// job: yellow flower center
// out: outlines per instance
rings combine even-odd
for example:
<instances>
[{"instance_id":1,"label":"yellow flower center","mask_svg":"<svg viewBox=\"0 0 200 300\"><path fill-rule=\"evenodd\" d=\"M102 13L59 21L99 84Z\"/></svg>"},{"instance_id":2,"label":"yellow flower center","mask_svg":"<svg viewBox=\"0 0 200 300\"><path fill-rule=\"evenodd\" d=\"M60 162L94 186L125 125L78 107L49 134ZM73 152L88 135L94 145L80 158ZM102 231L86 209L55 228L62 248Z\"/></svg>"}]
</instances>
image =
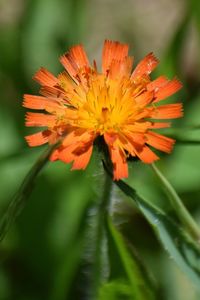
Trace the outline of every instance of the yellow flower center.
<instances>
[{"instance_id":1,"label":"yellow flower center","mask_svg":"<svg viewBox=\"0 0 200 300\"><path fill-rule=\"evenodd\" d=\"M130 124L134 124L135 118L140 111L140 108L137 104L134 99L135 94L142 91L143 86L136 85L128 78L121 78L113 80L105 77L104 75L96 75L91 78L89 87L82 87L78 86L70 100L70 105L74 108L69 111L68 107L65 121L71 124L70 125L92 130L101 135L102 135L106 132L118 132L122 130L124 125Z\"/></svg>"}]
</instances>

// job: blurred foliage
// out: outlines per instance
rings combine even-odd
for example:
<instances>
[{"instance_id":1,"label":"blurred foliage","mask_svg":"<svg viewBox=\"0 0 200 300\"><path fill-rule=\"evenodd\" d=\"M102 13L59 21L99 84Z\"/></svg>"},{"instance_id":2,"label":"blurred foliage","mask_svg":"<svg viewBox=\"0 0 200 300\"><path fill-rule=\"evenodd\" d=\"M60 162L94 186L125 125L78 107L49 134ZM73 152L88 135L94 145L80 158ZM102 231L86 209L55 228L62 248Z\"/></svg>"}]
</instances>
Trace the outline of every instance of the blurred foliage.
<instances>
[{"instance_id":1,"label":"blurred foliage","mask_svg":"<svg viewBox=\"0 0 200 300\"><path fill-rule=\"evenodd\" d=\"M113 188L111 204L109 208L110 217L103 213L99 215L104 189L104 173L98 153L94 153L91 161L86 171L70 171L70 166L57 162L48 164L36 180L32 194L26 201L26 205L0 245L0 300L42 300L89 299L108 300L123 299L196 300L200 298L200 292L190 279L200 273L187 276L195 268L199 268L198 250L185 237L171 205L164 195L162 188L149 167L139 162L129 164L130 175L127 181L139 194L141 199L148 199L147 203L141 201L130 203L117 187ZM113 9L109 13L114 19L114 12L118 11L119 24L124 24L117 27L117 35L111 19L107 20L109 36L113 32L112 39L120 39L135 47L136 61L141 58L140 51L147 33L142 32L142 27L150 31L153 25L141 20L141 28L134 26L130 19L125 18L126 11L137 17L134 12L139 2L146 15L155 13L146 7L159 6L159 0L143 1L129 0L123 7L124 12L120 12L120 0L101 1L77 0L14 0L10 1L0 0L0 84L1 98L0 123L0 216L2 216L28 171L42 153L44 149L28 149L22 137L31 131L24 127L24 110L21 106L23 93L38 93L38 88L31 78L40 66L44 66L56 74L62 69L57 58L75 43L83 43L92 54L91 59L100 56L99 45L103 43L100 33L107 11ZM163 156L158 166L173 185L196 220L200 223L200 163L199 159L200 147L200 114L200 4L198 0L187 1L177 0L171 4L177 3L183 7L178 23L172 26L168 39L164 40L159 35L159 28L153 39L160 39L164 45L160 58L160 65L153 75L165 74L171 77L177 75L183 82L184 88L178 96L171 97L170 102L179 97L184 103L185 115L183 119L174 122L174 130L169 133L178 139L174 152L169 156ZM179 259L179 269L171 258L178 255ZM134 42L140 35L141 45ZM170 15L171 11L165 11L166 20ZM160 211L155 218L155 207ZM174 236L169 244L172 231ZM102 34L107 38L107 30ZM102 4L101 12L97 9ZM103 228L98 224L103 221ZM163 248L168 248L169 255ZM148 51L158 52L152 48ZM196 143L188 143L189 139ZM183 256L180 258L180 248ZM159 239L164 246L162 249ZM159 20L159 11L156 16ZM190 127L189 131L184 128Z\"/></svg>"}]
</instances>

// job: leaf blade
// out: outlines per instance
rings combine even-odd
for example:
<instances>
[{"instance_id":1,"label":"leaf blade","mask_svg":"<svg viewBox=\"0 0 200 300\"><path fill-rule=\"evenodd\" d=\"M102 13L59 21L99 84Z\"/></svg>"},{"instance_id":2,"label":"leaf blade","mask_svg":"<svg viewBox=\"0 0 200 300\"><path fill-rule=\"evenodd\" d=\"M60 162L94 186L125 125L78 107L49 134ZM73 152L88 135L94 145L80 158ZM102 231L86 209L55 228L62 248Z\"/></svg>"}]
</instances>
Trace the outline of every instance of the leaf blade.
<instances>
[{"instance_id":1,"label":"leaf blade","mask_svg":"<svg viewBox=\"0 0 200 300\"><path fill-rule=\"evenodd\" d=\"M155 232L157 236L164 248L168 253L174 260L182 271L189 277L198 288L200 287L200 250L197 244L193 242L183 229L173 220L169 218L166 214L157 207L151 204L147 201L141 198L134 189L124 182L124 181L121 180L113 182L119 187L119 189L123 192L135 202L144 216ZM105 165L104 166L108 173L109 172Z\"/></svg>"},{"instance_id":2,"label":"leaf blade","mask_svg":"<svg viewBox=\"0 0 200 300\"><path fill-rule=\"evenodd\" d=\"M24 206L26 201L29 197L34 187L34 182L36 178L40 172L44 167L46 165L51 154L57 145L58 144L55 144L45 150L33 166L25 177L23 181L15 195L14 195L5 212L2 218L1 217L0 228L0 243L4 238L11 225L15 220L20 213Z\"/></svg>"},{"instance_id":3,"label":"leaf blade","mask_svg":"<svg viewBox=\"0 0 200 300\"><path fill-rule=\"evenodd\" d=\"M110 272L109 281L107 282L101 287L99 300L108 299L132 299L143 300L147 299L152 300L156 299L155 296L155 291L153 286L146 274L142 269L141 265L133 253L129 251L121 234L115 227L110 218L108 217L106 221L105 227L107 235L108 243L108 248L110 268Z\"/></svg>"}]
</instances>

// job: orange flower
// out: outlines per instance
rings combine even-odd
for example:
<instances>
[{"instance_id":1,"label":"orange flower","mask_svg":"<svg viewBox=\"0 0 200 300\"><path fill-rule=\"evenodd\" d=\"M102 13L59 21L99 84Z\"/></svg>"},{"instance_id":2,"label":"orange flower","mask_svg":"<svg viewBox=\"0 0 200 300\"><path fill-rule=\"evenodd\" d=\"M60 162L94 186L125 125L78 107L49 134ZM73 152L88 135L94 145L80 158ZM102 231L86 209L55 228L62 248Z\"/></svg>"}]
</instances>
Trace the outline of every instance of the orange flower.
<instances>
[{"instance_id":1,"label":"orange flower","mask_svg":"<svg viewBox=\"0 0 200 300\"><path fill-rule=\"evenodd\" d=\"M33 78L41 85L40 96L28 95L24 96L23 106L35 110L43 110L47 113L36 113L28 112L26 116L26 126L47 127L44 130L26 137L29 146L37 146L47 143L52 144L62 138L61 145L52 153L51 160L61 160L67 163L73 162L72 169L85 169L91 157L94 140L99 136L103 136L104 140L108 147L113 167L114 181L128 176L127 157L137 157L145 163L151 163L159 158L150 148L151 146L167 153L171 152L175 140L152 131L154 129L169 127L170 122L161 122L156 120L178 118L182 116L182 103L159 105L161 101L178 91L182 85L177 79L169 80L163 75L152 81L149 76L159 62L152 53L148 54L136 67L132 73L133 57L128 56L128 45L106 40L103 47L102 64L102 72L97 71L96 61L91 66L82 45L72 47L69 52L62 56L60 60L66 70L56 77L42 67Z\"/></svg>"}]
</instances>

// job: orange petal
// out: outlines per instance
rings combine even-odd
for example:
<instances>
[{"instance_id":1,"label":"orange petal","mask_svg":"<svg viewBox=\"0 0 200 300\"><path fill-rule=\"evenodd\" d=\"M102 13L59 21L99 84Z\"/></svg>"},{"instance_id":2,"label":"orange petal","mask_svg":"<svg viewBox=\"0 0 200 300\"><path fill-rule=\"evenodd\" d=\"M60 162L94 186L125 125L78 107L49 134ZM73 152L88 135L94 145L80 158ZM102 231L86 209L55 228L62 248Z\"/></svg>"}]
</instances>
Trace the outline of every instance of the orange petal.
<instances>
[{"instance_id":1,"label":"orange petal","mask_svg":"<svg viewBox=\"0 0 200 300\"><path fill-rule=\"evenodd\" d=\"M171 125L171 123L170 122L152 122L150 126L148 127L152 129L169 128Z\"/></svg>"},{"instance_id":2,"label":"orange petal","mask_svg":"<svg viewBox=\"0 0 200 300\"><path fill-rule=\"evenodd\" d=\"M70 76L75 77L76 77L78 70L82 69L83 68L89 67L89 61L82 45L78 45L73 47L69 50L69 52L62 56L61 56L60 60L62 64L70 75Z\"/></svg>"},{"instance_id":3,"label":"orange petal","mask_svg":"<svg viewBox=\"0 0 200 300\"><path fill-rule=\"evenodd\" d=\"M126 160L126 159L123 153L119 148L109 147L110 152L111 156L111 158L113 165L113 180L118 180L122 178L127 178L128 176L128 166Z\"/></svg>"},{"instance_id":4,"label":"orange petal","mask_svg":"<svg viewBox=\"0 0 200 300\"><path fill-rule=\"evenodd\" d=\"M58 75L59 85L64 91L68 93L70 92L70 93L74 92L75 89L77 89L77 85L71 77L65 70L64 72L63 72Z\"/></svg>"},{"instance_id":5,"label":"orange petal","mask_svg":"<svg viewBox=\"0 0 200 300\"><path fill-rule=\"evenodd\" d=\"M75 157L75 155L73 153L74 149L78 146L76 145L69 145L71 146L60 148L62 149L58 149L57 154L55 152L54 156L52 158L55 160L57 155L57 159L59 159L64 162L67 163L69 163L73 161Z\"/></svg>"},{"instance_id":6,"label":"orange petal","mask_svg":"<svg viewBox=\"0 0 200 300\"><path fill-rule=\"evenodd\" d=\"M145 92L134 98L134 99L138 105L141 105L139 106L143 107L149 104L153 99L154 94L153 91L149 91Z\"/></svg>"},{"instance_id":7,"label":"orange petal","mask_svg":"<svg viewBox=\"0 0 200 300\"><path fill-rule=\"evenodd\" d=\"M116 140L118 137L118 135L116 134L108 133L104 133L104 139L106 143L110 146L113 145L113 144Z\"/></svg>"},{"instance_id":8,"label":"orange petal","mask_svg":"<svg viewBox=\"0 0 200 300\"><path fill-rule=\"evenodd\" d=\"M59 159L64 162L67 163L74 161L73 164L72 169L85 169L90 159L92 152L92 148L93 148L92 144L92 140L89 142L85 146L83 142L77 142L65 147L66 146L61 145L61 147L55 150L51 158L52 161Z\"/></svg>"},{"instance_id":9,"label":"orange petal","mask_svg":"<svg viewBox=\"0 0 200 300\"><path fill-rule=\"evenodd\" d=\"M123 61L128 55L128 45L126 44L122 44L116 41L113 41L105 40L103 48L102 57L102 70L104 74L107 74L113 60L119 61Z\"/></svg>"},{"instance_id":10,"label":"orange petal","mask_svg":"<svg viewBox=\"0 0 200 300\"><path fill-rule=\"evenodd\" d=\"M172 95L182 88L182 84L178 79L174 79L170 81L169 81L164 85L160 87L155 90L155 100L152 102L158 102Z\"/></svg>"},{"instance_id":11,"label":"orange petal","mask_svg":"<svg viewBox=\"0 0 200 300\"><path fill-rule=\"evenodd\" d=\"M47 143L51 134L51 131L47 130L41 132L39 132L25 137L26 141L27 141L28 145L32 147L41 145Z\"/></svg>"},{"instance_id":12,"label":"orange petal","mask_svg":"<svg viewBox=\"0 0 200 300\"><path fill-rule=\"evenodd\" d=\"M60 88L56 87L44 86L40 89L40 94L45 97L56 98L61 98L62 96L62 99L66 97L66 93Z\"/></svg>"},{"instance_id":13,"label":"orange petal","mask_svg":"<svg viewBox=\"0 0 200 300\"><path fill-rule=\"evenodd\" d=\"M41 113L36 113L28 112L26 115L26 120L25 125L28 126L40 126L38 127L44 126L51 127L55 125L56 118L55 116Z\"/></svg>"},{"instance_id":14,"label":"orange petal","mask_svg":"<svg viewBox=\"0 0 200 300\"><path fill-rule=\"evenodd\" d=\"M152 91L157 90L164 85L168 83L169 80L164 76L161 76L152 81L147 84L147 90Z\"/></svg>"},{"instance_id":15,"label":"orange petal","mask_svg":"<svg viewBox=\"0 0 200 300\"><path fill-rule=\"evenodd\" d=\"M92 151L92 149L88 150L92 145L95 135L82 129L75 129L69 133L63 141L63 142L60 148L56 151L52 157L52 161L53 160L59 159L67 163L74 161L74 163L73 168L77 168L75 167L79 165L81 166L81 158L79 159L81 156L83 160L82 164L83 162L81 169L85 165L86 168L87 157L88 159L90 158L89 154L91 155L90 151Z\"/></svg>"},{"instance_id":16,"label":"orange petal","mask_svg":"<svg viewBox=\"0 0 200 300\"><path fill-rule=\"evenodd\" d=\"M126 57L121 61L117 60L113 60L110 65L109 72L109 78L114 79L118 77L129 76L131 72L133 63L133 58L131 57Z\"/></svg>"},{"instance_id":17,"label":"orange petal","mask_svg":"<svg viewBox=\"0 0 200 300\"><path fill-rule=\"evenodd\" d=\"M153 53L149 53L136 67L131 76L131 79L136 79L138 77L142 77L144 75L149 75L155 68L158 64L159 62L157 58L155 57Z\"/></svg>"},{"instance_id":18,"label":"orange petal","mask_svg":"<svg viewBox=\"0 0 200 300\"><path fill-rule=\"evenodd\" d=\"M144 145L145 141L145 138L144 133L136 132L132 131L134 132L130 132L126 133L126 135L128 139L131 143L134 143L140 145Z\"/></svg>"},{"instance_id":19,"label":"orange petal","mask_svg":"<svg viewBox=\"0 0 200 300\"><path fill-rule=\"evenodd\" d=\"M60 145L60 147L55 149L50 156L49 160L51 161L55 161L59 159L59 154L61 150L62 145L61 147Z\"/></svg>"},{"instance_id":20,"label":"orange petal","mask_svg":"<svg viewBox=\"0 0 200 300\"><path fill-rule=\"evenodd\" d=\"M135 150L136 153L140 160L141 160L145 163L152 163L160 158L149 148L149 147L145 145L146 146L142 147L141 151L139 151Z\"/></svg>"},{"instance_id":21,"label":"orange petal","mask_svg":"<svg viewBox=\"0 0 200 300\"><path fill-rule=\"evenodd\" d=\"M142 111L142 109L138 111L137 115L134 116L135 121L140 121L142 119L146 118L150 118L154 109L153 107L148 107L144 108Z\"/></svg>"},{"instance_id":22,"label":"orange petal","mask_svg":"<svg viewBox=\"0 0 200 300\"><path fill-rule=\"evenodd\" d=\"M76 155L74 158L74 162L72 168L72 170L79 169L85 169L87 166L89 162L92 152L93 147L91 143L88 148L87 146L87 148L86 151L79 155Z\"/></svg>"},{"instance_id":23,"label":"orange petal","mask_svg":"<svg viewBox=\"0 0 200 300\"><path fill-rule=\"evenodd\" d=\"M44 68L42 68L34 75L33 79L35 80L42 85L51 86L53 86L57 84L58 80L54 75Z\"/></svg>"},{"instance_id":24,"label":"orange petal","mask_svg":"<svg viewBox=\"0 0 200 300\"><path fill-rule=\"evenodd\" d=\"M49 112L58 112L63 113L63 108L55 98L47 98L42 96L38 96L25 94L24 97L23 106L27 108L40 110L44 110L43 109Z\"/></svg>"},{"instance_id":25,"label":"orange petal","mask_svg":"<svg viewBox=\"0 0 200 300\"><path fill-rule=\"evenodd\" d=\"M154 132L148 131L150 132L146 133L147 143L155 148L167 153L170 153L172 149L175 142L175 140L164 136Z\"/></svg>"},{"instance_id":26,"label":"orange petal","mask_svg":"<svg viewBox=\"0 0 200 300\"><path fill-rule=\"evenodd\" d=\"M69 52L70 57L73 59L76 64L76 65L79 69L84 67L87 66L89 67L89 61L86 54L84 49L82 45L78 45L73 47L72 47Z\"/></svg>"},{"instance_id":27,"label":"orange petal","mask_svg":"<svg viewBox=\"0 0 200 300\"><path fill-rule=\"evenodd\" d=\"M149 116L152 118L159 119L169 119L178 118L183 116L182 105L182 103L178 103L174 104L169 104L157 107L151 112Z\"/></svg>"},{"instance_id":28,"label":"orange petal","mask_svg":"<svg viewBox=\"0 0 200 300\"><path fill-rule=\"evenodd\" d=\"M65 147L75 144L79 143L79 142L87 144L89 141L93 140L95 136L94 136L93 132L90 132L84 129L80 128L76 129L75 129L70 132L63 141L62 145Z\"/></svg>"}]
</instances>

